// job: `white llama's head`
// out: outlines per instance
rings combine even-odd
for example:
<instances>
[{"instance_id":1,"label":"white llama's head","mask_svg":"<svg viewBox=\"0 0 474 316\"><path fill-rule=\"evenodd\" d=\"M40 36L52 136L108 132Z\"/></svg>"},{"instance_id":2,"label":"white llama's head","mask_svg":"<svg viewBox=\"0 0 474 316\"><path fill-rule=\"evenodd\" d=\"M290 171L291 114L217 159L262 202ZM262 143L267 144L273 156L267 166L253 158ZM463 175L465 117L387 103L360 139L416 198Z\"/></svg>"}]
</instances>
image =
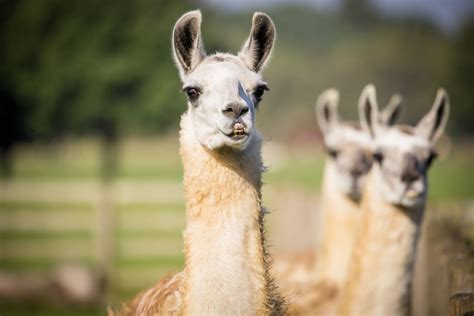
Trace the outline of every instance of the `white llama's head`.
<instances>
[{"instance_id":1,"label":"white llama's head","mask_svg":"<svg viewBox=\"0 0 474 316\"><path fill-rule=\"evenodd\" d=\"M316 105L316 113L318 124L322 132L326 151L335 166L334 171L338 181L335 181L340 191L354 201L359 201L361 197L365 182L366 176L372 165L372 152L373 142L368 132L361 128L360 124L354 122L342 121L338 113L339 92L334 89L329 89L322 93L318 99ZM384 125L392 125L397 118L400 112L401 97L394 94L385 110L380 114L380 123Z\"/></svg>"},{"instance_id":2,"label":"white llama's head","mask_svg":"<svg viewBox=\"0 0 474 316\"><path fill-rule=\"evenodd\" d=\"M244 150L256 133L255 124L256 109L264 93L268 88L260 73L268 60L274 43L275 35L275 27L270 18L264 13L254 13L250 35L238 55L218 53L209 56L205 53L201 36L201 11L192 11L183 15L175 24L172 38L174 59L178 67L184 90L188 97L188 115L191 115L194 132L198 141L204 146L212 150L224 147L229 147L239 150Z\"/></svg>"},{"instance_id":3,"label":"white llama's head","mask_svg":"<svg viewBox=\"0 0 474 316\"><path fill-rule=\"evenodd\" d=\"M388 203L408 209L423 206L426 198L427 190L427 172L436 155L434 144L443 132L449 115L449 99L445 89L439 89L431 109L415 127L400 125L388 127L380 124L377 119L378 113L375 88L370 85L365 91L366 97L360 101L359 108L362 126L373 136L375 148L373 157L376 162L374 168L376 185L375 189L382 199Z\"/></svg>"}]
</instances>

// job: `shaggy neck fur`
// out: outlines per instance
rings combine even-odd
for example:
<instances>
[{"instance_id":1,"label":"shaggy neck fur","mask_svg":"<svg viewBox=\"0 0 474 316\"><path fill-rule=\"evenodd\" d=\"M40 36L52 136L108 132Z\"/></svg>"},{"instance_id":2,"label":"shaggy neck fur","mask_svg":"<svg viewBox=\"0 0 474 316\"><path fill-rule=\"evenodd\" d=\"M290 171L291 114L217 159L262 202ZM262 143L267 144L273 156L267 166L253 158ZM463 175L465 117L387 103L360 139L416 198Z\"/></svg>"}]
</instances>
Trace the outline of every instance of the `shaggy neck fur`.
<instances>
[{"instance_id":1,"label":"shaggy neck fur","mask_svg":"<svg viewBox=\"0 0 474 316\"><path fill-rule=\"evenodd\" d=\"M337 184L336 164L331 160L327 160L326 163L323 177L322 198L322 223L323 238L317 251L318 255L316 266L317 279L334 282L338 286L342 286L345 281L355 239L355 235L360 225L361 216L358 203L352 200L345 194L338 189Z\"/></svg>"},{"instance_id":2,"label":"shaggy neck fur","mask_svg":"<svg viewBox=\"0 0 474 316\"><path fill-rule=\"evenodd\" d=\"M262 315L277 314L282 311L282 302L276 291L268 271L269 264L265 248L263 225L263 212L261 202L261 175L263 168L260 152L261 142L259 136L254 137L252 141L244 151L236 151L229 149L210 151L198 143L195 137L189 115L185 113L182 118L180 138L181 152L184 168L184 184L187 212L187 224L184 237L185 241L185 262L183 291L184 301L184 315Z\"/></svg>"},{"instance_id":3,"label":"shaggy neck fur","mask_svg":"<svg viewBox=\"0 0 474 316\"><path fill-rule=\"evenodd\" d=\"M380 172L379 166L374 166L368 179L361 206L362 216L362 222L355 246L351 266L349 270L348 279L340 300L339 314L344 315L407 315L409 311L409 303L412 274L419 228L423 215L424 206L410 210L398 208L381 200L380 196L377 192L377 178L375 173Z\"/></svg>"}]
</instances>

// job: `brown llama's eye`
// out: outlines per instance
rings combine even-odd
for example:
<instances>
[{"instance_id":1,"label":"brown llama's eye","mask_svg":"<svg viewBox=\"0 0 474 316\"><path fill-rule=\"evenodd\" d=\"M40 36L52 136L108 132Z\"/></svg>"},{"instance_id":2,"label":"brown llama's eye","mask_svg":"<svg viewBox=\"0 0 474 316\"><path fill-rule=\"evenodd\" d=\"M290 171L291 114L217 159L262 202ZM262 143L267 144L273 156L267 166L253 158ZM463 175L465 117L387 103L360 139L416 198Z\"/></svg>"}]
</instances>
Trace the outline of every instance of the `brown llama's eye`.
<instances>
[{"instance_id":1,"label":"brown llama's eye","mask_svg":"<svg viewBox=\"0 0 474 316\"><path fill-rule=\"evenodd\" d=\"M433 151L432 151L426 161L426 168L429 168L433 162L437 157L438 156L437 152Z\"/></svg>"},{"instance_id":2,"label":"brown llama's eye","mask_svg":"<svg viewBox=\"0 0 474 316\"><path fill-rule=\"evenodd\" d=\"M373 160L379 163L383 163L382 162L384 158L383 153L379 151L375 151L373 154Z\"/></svg>"},{"instance_id":3,"label":"brown llama's eye","mask_svg":"<svg viewBox=\"0 0 474 316\"><path fill-rule=\"evenodd\" d=\"M336 149L332 148L326 148L326 150L329 156L331 156L333 158L337 158L337 157L339 153L340 152Z\"/></svg>"},{"instance_id":4,"label":"brown llama's eye","mask_svg":"<svg viewBox=\"0 0 474 316\"><path fill-rule=\"evenodd\" d=\"M262 98L265 91L269 89L267 85L259 85L255 90L254 95L257 102L261 101Z\"/></svg>"},{"instance_id":5,"label":"brown llama's eye","mask_svg":"<svg viewBox=\"0 0 474 316\"><path fill-rule=\"evenodd\" d=\"M190 101L194 101L199 97L200 93L201 92L197 89L199 88L191 87L187 87L183 89L186 93Z\"/></svg>"}]
</instances>

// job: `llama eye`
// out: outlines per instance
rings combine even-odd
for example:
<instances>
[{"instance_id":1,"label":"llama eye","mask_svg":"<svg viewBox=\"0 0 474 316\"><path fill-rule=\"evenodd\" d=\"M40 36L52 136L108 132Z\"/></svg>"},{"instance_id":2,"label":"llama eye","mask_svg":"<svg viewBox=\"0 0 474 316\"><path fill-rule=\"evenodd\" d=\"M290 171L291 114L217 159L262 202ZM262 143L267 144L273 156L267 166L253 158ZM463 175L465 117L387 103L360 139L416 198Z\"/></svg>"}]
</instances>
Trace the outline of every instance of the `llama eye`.
<instances>
[{"instance_id":1,"label":"llama eye","mask_svg":"<svg viewBox=\"0 0 474 316\"><path fill-rule=\"evenodd\" d=\"M255 98L257 101L261 101L263 94L264 94L265 90L269 90L268 86L264 85L259 85L255 90L254 94Z\"/></svg>"},{"instance_id":2,"label":"llama eye","mask_svg":"<svg viewBox=\"0 0 474 316\"><path fill-rule=\"evenodd\" d=\"M200 92L197 88L193 87L187 87L183 89L186 93L190 101L195 101L199 96Z\"/></svg>"},{"instance_id":3,"label":"llama eye","mask_svg":"<svg viewBox=\"0 0 474 316\"><path fill-rule=\"evenodd\" d=\"M427 160L426 161L426 168L429 168L434 160L437 158L438 154L434 151L432 151L429 156Z\"/></svg>"},{"instance_id":4,"label":"llama eye","mask_svg":"<svg viewBox=\"0 0 474 316\"><path fill-rule=\"evenodd\" d=\"M383 154L379 151L377 151L373 153L373 157L374 161L379 162L377 163L381 163L382 162L384 158Z\"/></svg>"},{"instance_id":5,"label":"llama eye","mask_svg":"<svg viewBox=\"0 0 474 316\"><path fill-rule=\"evenodd\" d=\"M337 149L331 148L327 148L326 150L329 156L334 157L332 158L336 158L338 156L339 152Z\"/></svg>"}]
</instances>

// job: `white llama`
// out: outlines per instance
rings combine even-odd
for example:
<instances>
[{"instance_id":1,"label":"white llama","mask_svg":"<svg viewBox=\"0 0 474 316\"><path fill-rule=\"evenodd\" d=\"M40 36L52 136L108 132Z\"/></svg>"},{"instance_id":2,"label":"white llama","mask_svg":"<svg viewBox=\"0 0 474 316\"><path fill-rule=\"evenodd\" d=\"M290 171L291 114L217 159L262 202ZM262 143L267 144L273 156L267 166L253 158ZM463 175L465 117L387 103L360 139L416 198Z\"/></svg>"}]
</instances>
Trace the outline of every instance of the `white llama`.
<instances>
[{"instance_id":1,"label":"white llama","mask_svg":"<svg viewBox=\"0 0 474 316\"><path fill-rule=\"evenodd\" d=\"M181 119L180 150L184 168L184 187L186 202L185 267L183 272L165 278L155 287L141 294L122 310L123 315L277 315L284 313L285 307L269 273L269 256L266 249L263 222L265 214L261 201L261 174L263 167L260 151L261 147L261 138L255 127L256 108L268 86L260 74L269 57L275 40L275 28L270 18L262 13L254 13L250 35L238 56L220 53L207 56L204 50L200 32L201 16L200 11L192 11L182 16L177 22L173 31L173 52L188 101L188 109Z\"/></svg>"}]
</instances>

